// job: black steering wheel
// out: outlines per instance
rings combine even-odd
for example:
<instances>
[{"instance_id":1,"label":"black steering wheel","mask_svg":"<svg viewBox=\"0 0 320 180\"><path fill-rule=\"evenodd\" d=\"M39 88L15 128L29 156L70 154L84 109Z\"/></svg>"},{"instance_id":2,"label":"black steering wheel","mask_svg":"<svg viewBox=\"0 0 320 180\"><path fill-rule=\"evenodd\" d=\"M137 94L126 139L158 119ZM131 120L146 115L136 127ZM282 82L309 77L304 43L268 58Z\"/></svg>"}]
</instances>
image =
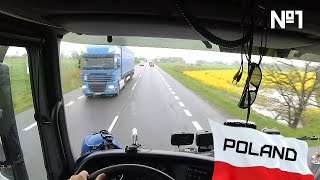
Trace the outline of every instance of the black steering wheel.
<instances>
[{"instance_id":1,"label":"black steering wheel","mask_svg":"<svg viewBox=\"0 0 320 180\"><path fill-rule=\"evenodd\" d=\"M174 180L172 177L165 173L159 170L149 166L137 164L119 164L117 165L113 165L96 171L90 174L88 178L86 179L91 180L95 180L96 177L102 173L105 173L107 176L111 174L117 174L134 173L148 174L153 175L162 179L169 180Z\"/></svg>"}]
</instances>

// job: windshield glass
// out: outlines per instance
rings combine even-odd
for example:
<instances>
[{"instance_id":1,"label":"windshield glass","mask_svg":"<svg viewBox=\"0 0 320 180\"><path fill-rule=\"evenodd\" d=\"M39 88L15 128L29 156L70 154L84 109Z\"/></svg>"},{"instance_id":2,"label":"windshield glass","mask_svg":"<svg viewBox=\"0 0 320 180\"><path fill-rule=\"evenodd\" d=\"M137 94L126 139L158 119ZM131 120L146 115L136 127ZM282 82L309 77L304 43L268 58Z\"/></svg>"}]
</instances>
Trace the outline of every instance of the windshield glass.
<instances>
[{"instance_id":1,"label":"windshield glass","mask_svg":"<svg viewBox=\"0 0 320 180\"><path fill-rule=\"evenodd\" d=\"M82 142L86 136L103 129L112 133L122 148L132 143L132 129L137 127L139 138L139 143L146 148L165 150L178 150L177 146L171 146L171 134L181 132L199 133L210 129L208 119L221 123L230 120L246 120L247 110L239 108L238 104L245 85L247 76L248 62L244 60L242 77L238 83L233 82L234 77L241 65L241 56L239 52L221 52L218 46L214 45L210 51L189 49L159 48L150 47L118 46L121 51L120 56L117 60L117 69L106 71L102 69L115 67L113 58L84 58L84 64L80 67L81 52L88 45L62 42L60 49L63 49L60 60L64 95L65 109L71 146L75 156L79 157L81 153ZM251 100L255 100L251 107L250 120L256 124L257 130L261 131L266 128L279 130L282 135L295 138L316 135L320 124L320 112L319 108L320 98L319 84L316 80L316 72L319 68L319 63L307 61L311 59L320 59L320 55L310 54L297 55L297 51L288 50L286 58L276 57L276 50L271 50L263 58L260 66L262 75L254 72L249 89L255 92ZM317 141L306 141L311 148L317 146ZM259 61L259 55L252 55L252 61L256 63ZM195 147L195 139L191 146ZM84 71L89 68L92 72ZM183 45L187 47L187 40ZM110 49L110 44L105 46ZM260 75L262 79L260 84Z\"/></svg>"},{"instance_id":2,"label":"windshield glass","mask_svg":"<svg viewBox=\"0 0 320 180\"><path fill-rule=\"evenodd\" d=\"M98 57L84 57L83 64L82 68L83 67L85 69L94 69L98 68L105 69L109 69L114 68L114 58Z\"/></svg>"}]
</instances>

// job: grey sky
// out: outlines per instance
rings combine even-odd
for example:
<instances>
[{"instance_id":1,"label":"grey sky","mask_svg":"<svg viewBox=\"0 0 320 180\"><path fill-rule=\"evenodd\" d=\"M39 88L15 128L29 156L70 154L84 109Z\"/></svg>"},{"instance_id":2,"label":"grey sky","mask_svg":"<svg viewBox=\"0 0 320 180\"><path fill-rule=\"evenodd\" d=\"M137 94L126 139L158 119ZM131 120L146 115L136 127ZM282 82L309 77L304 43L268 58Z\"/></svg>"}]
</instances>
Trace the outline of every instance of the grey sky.
<instances>
[{"instance_id":1,"label":"grey sky","mask_svg":"<svg viewBox=\"0 0 320 180\"><path fill-rule=\"evenodd\" d=\"M136 57L144 57L150 59L161 57L183 57L186 62L193 63L197 60L216 61L221 61L225 63L231 63L235 61L240 61L240 54L231 53L227 53L207 51L192 50L178 49L159 48L141 47L127 47L134 52ZM61 42L60 50L64 55L71 56L71 52L75 51L80 52L84 50L86 45L82 44L77 44L65 42ZM10 47L8 50L7 55L21 55L26 54L25 48L15 47ZM286 60L282 58L264 57L263 62L266 63L274 63L276 59ZM294 63L296 65L303 65L303 61L295 60ZM258 61L258 56L253 56L253 61Z\"/></svg>"}]
</instances>

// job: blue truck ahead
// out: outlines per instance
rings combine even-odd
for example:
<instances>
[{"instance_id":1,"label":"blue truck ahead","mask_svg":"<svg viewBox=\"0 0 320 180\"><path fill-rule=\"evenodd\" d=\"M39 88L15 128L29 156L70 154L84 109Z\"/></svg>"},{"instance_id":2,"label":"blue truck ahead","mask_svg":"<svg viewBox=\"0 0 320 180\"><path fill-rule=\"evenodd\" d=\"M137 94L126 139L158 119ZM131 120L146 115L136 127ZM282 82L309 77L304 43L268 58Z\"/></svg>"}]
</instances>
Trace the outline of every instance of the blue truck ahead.
<instances>
[{"instance_id":1,"label":"blue truck ahead","mask_svg":"<svg viewBox=\"0 0 320 180\"><path fill-rule=\"evenodd\" d=\"M87 46L85 51L82 54L82 68L81 73L82 85L82 89L83 93L87 96L102 95L118 95L120 91L124 86L127 81L131 79L134 73L134 66L135 62L134 53L128 49L124 47L104 45L95 45L93 46Z\"/></svg>"}]
</instances>

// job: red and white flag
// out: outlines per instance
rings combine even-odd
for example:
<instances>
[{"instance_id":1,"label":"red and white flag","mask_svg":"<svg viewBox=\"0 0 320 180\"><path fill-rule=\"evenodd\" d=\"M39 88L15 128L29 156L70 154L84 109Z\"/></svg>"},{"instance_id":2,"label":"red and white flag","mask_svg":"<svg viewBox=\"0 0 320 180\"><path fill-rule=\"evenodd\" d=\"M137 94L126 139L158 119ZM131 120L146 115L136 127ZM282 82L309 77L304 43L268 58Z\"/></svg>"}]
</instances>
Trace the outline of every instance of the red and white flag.
<instances>
[{"instance_id":1,"label":"red and white flag","mask_svg":"<svg viewBox=\"0 0 320 180\"><path fill-rule=\"evenodd\" d=\"M219 124L211 120L209 120L212 131L214 143L214 154L215 158L214 169L212 180L314 180L314 177L308 166L307 159L308 147L306 142L292 138L287 138L280 135L271 135L249 128L231 127Z\"/></svg>"}]
</instances>

